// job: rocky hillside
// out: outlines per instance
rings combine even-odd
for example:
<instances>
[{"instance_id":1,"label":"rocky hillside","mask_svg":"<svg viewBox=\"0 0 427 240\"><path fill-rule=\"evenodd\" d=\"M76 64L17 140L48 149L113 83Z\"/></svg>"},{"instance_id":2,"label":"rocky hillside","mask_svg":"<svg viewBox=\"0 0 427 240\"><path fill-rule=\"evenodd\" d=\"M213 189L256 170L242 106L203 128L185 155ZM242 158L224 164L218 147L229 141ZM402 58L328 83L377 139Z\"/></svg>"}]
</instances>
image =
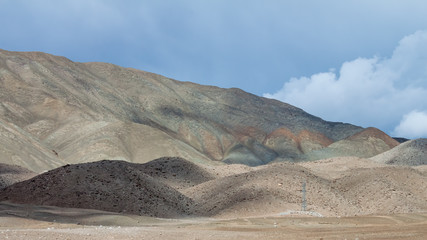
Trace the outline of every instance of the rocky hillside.
<instances>
[{"instance_id":1,"label":"rocky hillside","mask_svg":"<svg viewBox=\"0 0 427 240\"><path fill-rule=\"evenodd\" d=\"M306 182L307 210L325 216L350 216L354 215L422 212L427 210L426 190L427 174L410 167L392 166L376 163L366 159L343 157L339 158L301 163L275 163L257 167L249 167L240 165L214 166L199 165L180 158L163 158L144 164L136 164L123 161L104 161L64 166L39 175L31 179L17 183L0 190L0 201L38 205L47 205L74 208L96 209L138 215L174 218L192 216L236 218L245 216L276 215L282 212L300 211L301 207L301 196L302 183Z\"/></svg>"},{"instance_id":2,"label":"rocky hillside","mask_svg":"<svg viewBox=\"0 0 427 240\"><path fill-rule=\"evenodd\" d=\"M97 209L115 212L123 212L132 214L163 217L174 217L184 215L189 213L189 207L192 202L192 200L165 184L135 168L133 164L121 161L102 161L98 162L75 165L66 165L43 174L29 180L17 183L12 186L5 188L0 199L29 204L79 208Z\"/></svg>"},{"instance_id":3,"label":"rocky hillside","mask_svg":"<svg viewBox=\"0 0 427 240\"><path fill-rule=\"evenodd\" d=\"M31 171L27 169L16 165L12 165L4 164L0 163L0 189L11 185L15 183L23 181L31 178L37 175L36 173Z\"/></svg>"},{"instance_id":4,"label":"rocky hillside","mask_svg":"<svg viewBox=\"0 0 427 240\"><path fill-rule=\"evenodd\" d=\"M411 166L427 165L427 139L425 138L418 139L407 141L392 149L381 154L375 156L370 159L377 162L396 165Z\"/></svg>"},{"instance_id":5,"label":"rocky hillside","mask_svg":"<svg viewBox=\"0 0 427 240\"><path fill-rule=\"evenodd\" d=\"M329 122L309 114L298 108L285 103L252 95L239 89L225 89L186 82L181 82L155 74L105 63L76 63L65 58L37 52L11 52L0 49L0 162L20 165L34 171L39 172L70 163L90 162L105 159L115 159L141 163L164 156L179 156L194 162L214 164L221 162L232 163L241 163L254 166L275 161L304 159L309 152L320 150L360 132L362 128L350 124ZM380 141L380 151L389 149Z\"/></svg>"}]
</instances>

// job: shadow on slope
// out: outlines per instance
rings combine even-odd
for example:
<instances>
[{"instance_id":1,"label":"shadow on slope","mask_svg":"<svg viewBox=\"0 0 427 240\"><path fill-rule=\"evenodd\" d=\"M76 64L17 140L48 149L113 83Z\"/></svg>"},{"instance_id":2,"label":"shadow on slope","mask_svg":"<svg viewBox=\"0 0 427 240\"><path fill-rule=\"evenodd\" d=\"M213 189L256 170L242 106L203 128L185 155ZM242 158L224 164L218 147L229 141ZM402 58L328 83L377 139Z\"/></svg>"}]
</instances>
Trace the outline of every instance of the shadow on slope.
<instances>
[{"instance_id":1,"label":"shadow on slope","mask_svg":"<svg viewBox=\"0 0 427 240\"><path fill-rule=\"evenodd\" d=\"M108 211L160 217L177 217L191 213L189 206L193 205L192 200L183 195L173 188L159 181L137 169L134 164L122 161L109 161L105 160L98 162L64 166L39 175L29 180L15 184L1 190L0 201L8 201L16 203L40 205L47 205L63 207L95 209Z\"/></svg>"}]
</instances>

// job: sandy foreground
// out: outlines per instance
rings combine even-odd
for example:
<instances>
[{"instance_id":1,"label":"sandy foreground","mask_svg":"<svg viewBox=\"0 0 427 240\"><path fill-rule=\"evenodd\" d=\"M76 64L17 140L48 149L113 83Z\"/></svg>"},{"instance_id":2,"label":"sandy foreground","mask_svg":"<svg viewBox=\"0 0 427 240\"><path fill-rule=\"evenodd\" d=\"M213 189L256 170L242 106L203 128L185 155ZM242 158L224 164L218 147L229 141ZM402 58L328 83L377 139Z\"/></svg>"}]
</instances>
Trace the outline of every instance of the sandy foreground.
<instances>
[{"instance_id":1,"label":"sandy foreground","mask_svg":"<svg viewBox=\"0 0 427 240\"><path fill-rule=\"evenodd\" d=\"M202 218L174 219L163 219L113 213L94 210L62 208L42 206L19 205L2 202L0 206L0 239L100 239L104 240L111 239L427 239L427 213L401 214L378 216L364 216L339 218L327 217L285 216L278 215L261 217L226 219Z\"/></svg>"}]
</instances>

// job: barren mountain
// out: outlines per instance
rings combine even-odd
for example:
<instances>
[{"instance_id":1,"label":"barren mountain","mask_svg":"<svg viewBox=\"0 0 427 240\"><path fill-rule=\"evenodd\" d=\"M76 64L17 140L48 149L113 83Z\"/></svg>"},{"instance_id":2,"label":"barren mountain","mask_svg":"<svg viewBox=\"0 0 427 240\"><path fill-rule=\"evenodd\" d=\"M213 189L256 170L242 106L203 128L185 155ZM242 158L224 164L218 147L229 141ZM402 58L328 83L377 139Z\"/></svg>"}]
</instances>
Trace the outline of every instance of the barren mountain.
<instances>
[{"instance_id":1,"label":"barren mountain","mask_svg":"<svg viewBox=\"0 0 427 240\"><path fill-rule=\"evenodd\" d=\"M325 121L289 104L256 96L237 89L225 89L186 82L181 82L155 74L105 63L76 63L65 58L37 52L12 52L0 50L0 153L0 162L20 165L37 172L52 169L68 163L90 162L105 159L115 159L141 163L165 156L179 156L194 162L214 164L222 161L228 163L241 163L253 166L281 160L298 160L312 151L321 149L362 131L362 128L348 124ZM380 146L380 150L388 150Z\"/></svg>"},{"instance_id":2,"label":"barren mountain","mask_svg":"<svg viewBox=\"0 0 427 240\"><path fill-rule=\"evenodd\" d=\"M421 138L422 139L417 139L405 142L394 148L388 151L371 158L374 161L382 163L398 165L416 166L419 165L427 165L427 139Z\"/></svg>"},{"instance_id":3,"label":"barren mountain","mask_svg":"<svg viewBox=\"0 0 427 240\"><path fill-rule=\"evenodd\" d=\"M164 158L143 164L137 164L120 161L104 161L64 166L0 190L0 201L5 201L35 205L48 205L64 207L95 209L161 217L178 217L195 216L232 218L247 216L276 215L282 212L292 213L301 209L302 183L306 181L307 210L325 216L340 216L421 212L427 210L427 189L422 187L427 184L427 174L409 167L391 166L372 162L366 159L348 158L338 158L297 164L293 163L277 163L256 167L245 167L237 165L223 166L206 166L197 164L178 158ZM226 172L222 176L219 172Z\"/></svg>"}]
</instances>

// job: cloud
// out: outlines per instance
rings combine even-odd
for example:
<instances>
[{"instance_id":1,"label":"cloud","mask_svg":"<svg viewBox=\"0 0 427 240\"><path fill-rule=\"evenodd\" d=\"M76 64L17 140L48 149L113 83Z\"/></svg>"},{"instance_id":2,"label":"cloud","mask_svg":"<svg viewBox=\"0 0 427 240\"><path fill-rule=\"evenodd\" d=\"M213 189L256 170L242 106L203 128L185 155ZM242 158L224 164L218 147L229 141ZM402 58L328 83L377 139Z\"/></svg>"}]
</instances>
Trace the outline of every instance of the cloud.
<instances>
[{"instance_id":1,"label":"cloud","mask_svg":"<svg viewBox=\"0 0 427 240\"><path fill-rule=\"evenodd\" d=\"M418 29L427 29L426 1L417 0L409 1L365 0L341 1L309 1L270 1L240 0L230 1L164 0L160 1L146 0L115 1L111 0L41 0L0 0L0 22L8 23L2 25L1 48L18 51L41 51L64 56L76 61L101 61L151 71L177 79L224 87L238 87L258 95L278 89L282 84L281 78L288 79L292 76L303 76L337 66L344 61L359 56L369 56L373 53L383 54L391 52L399 38Z\"/></svg>"},{"instance_id":2,"label":"cloud","mask_svg":"<svg viewBox=\"0 0 427 240\"><path fill-rule=\"evenodd\" d=\"M427 112L425 112L414 110L407 114L403 116L403 117L399 125L394 129L393 134L396 136L400 136L408 138L415 138L426 137L427 135Z\"/></svg>"},{"instance_id":3,"label":"cloud","mask_svg":"<svg viewBox=\"0 0 427 240\"><path fill-rule=\"evenodd\" d=\"M312 114L319 116L327 120L347 122L364 126L374 126L388 132L392 132L406 113L418 109L422 112L427 112L427 47L427 31L419 31L402 39L389 58L374 57L370 58L359 58L342 64L338 75L333 69L326 72L315 74L310 77L293 78L283 84L283 88L272 94L264 94L264 97L273 98L286 102L301 108ZM426 127L419 121L411 121L414 129ZM413 114L408 114L410 121ZM426 132L421 132L427 137Z\"/></svg>"}]
</instances>

